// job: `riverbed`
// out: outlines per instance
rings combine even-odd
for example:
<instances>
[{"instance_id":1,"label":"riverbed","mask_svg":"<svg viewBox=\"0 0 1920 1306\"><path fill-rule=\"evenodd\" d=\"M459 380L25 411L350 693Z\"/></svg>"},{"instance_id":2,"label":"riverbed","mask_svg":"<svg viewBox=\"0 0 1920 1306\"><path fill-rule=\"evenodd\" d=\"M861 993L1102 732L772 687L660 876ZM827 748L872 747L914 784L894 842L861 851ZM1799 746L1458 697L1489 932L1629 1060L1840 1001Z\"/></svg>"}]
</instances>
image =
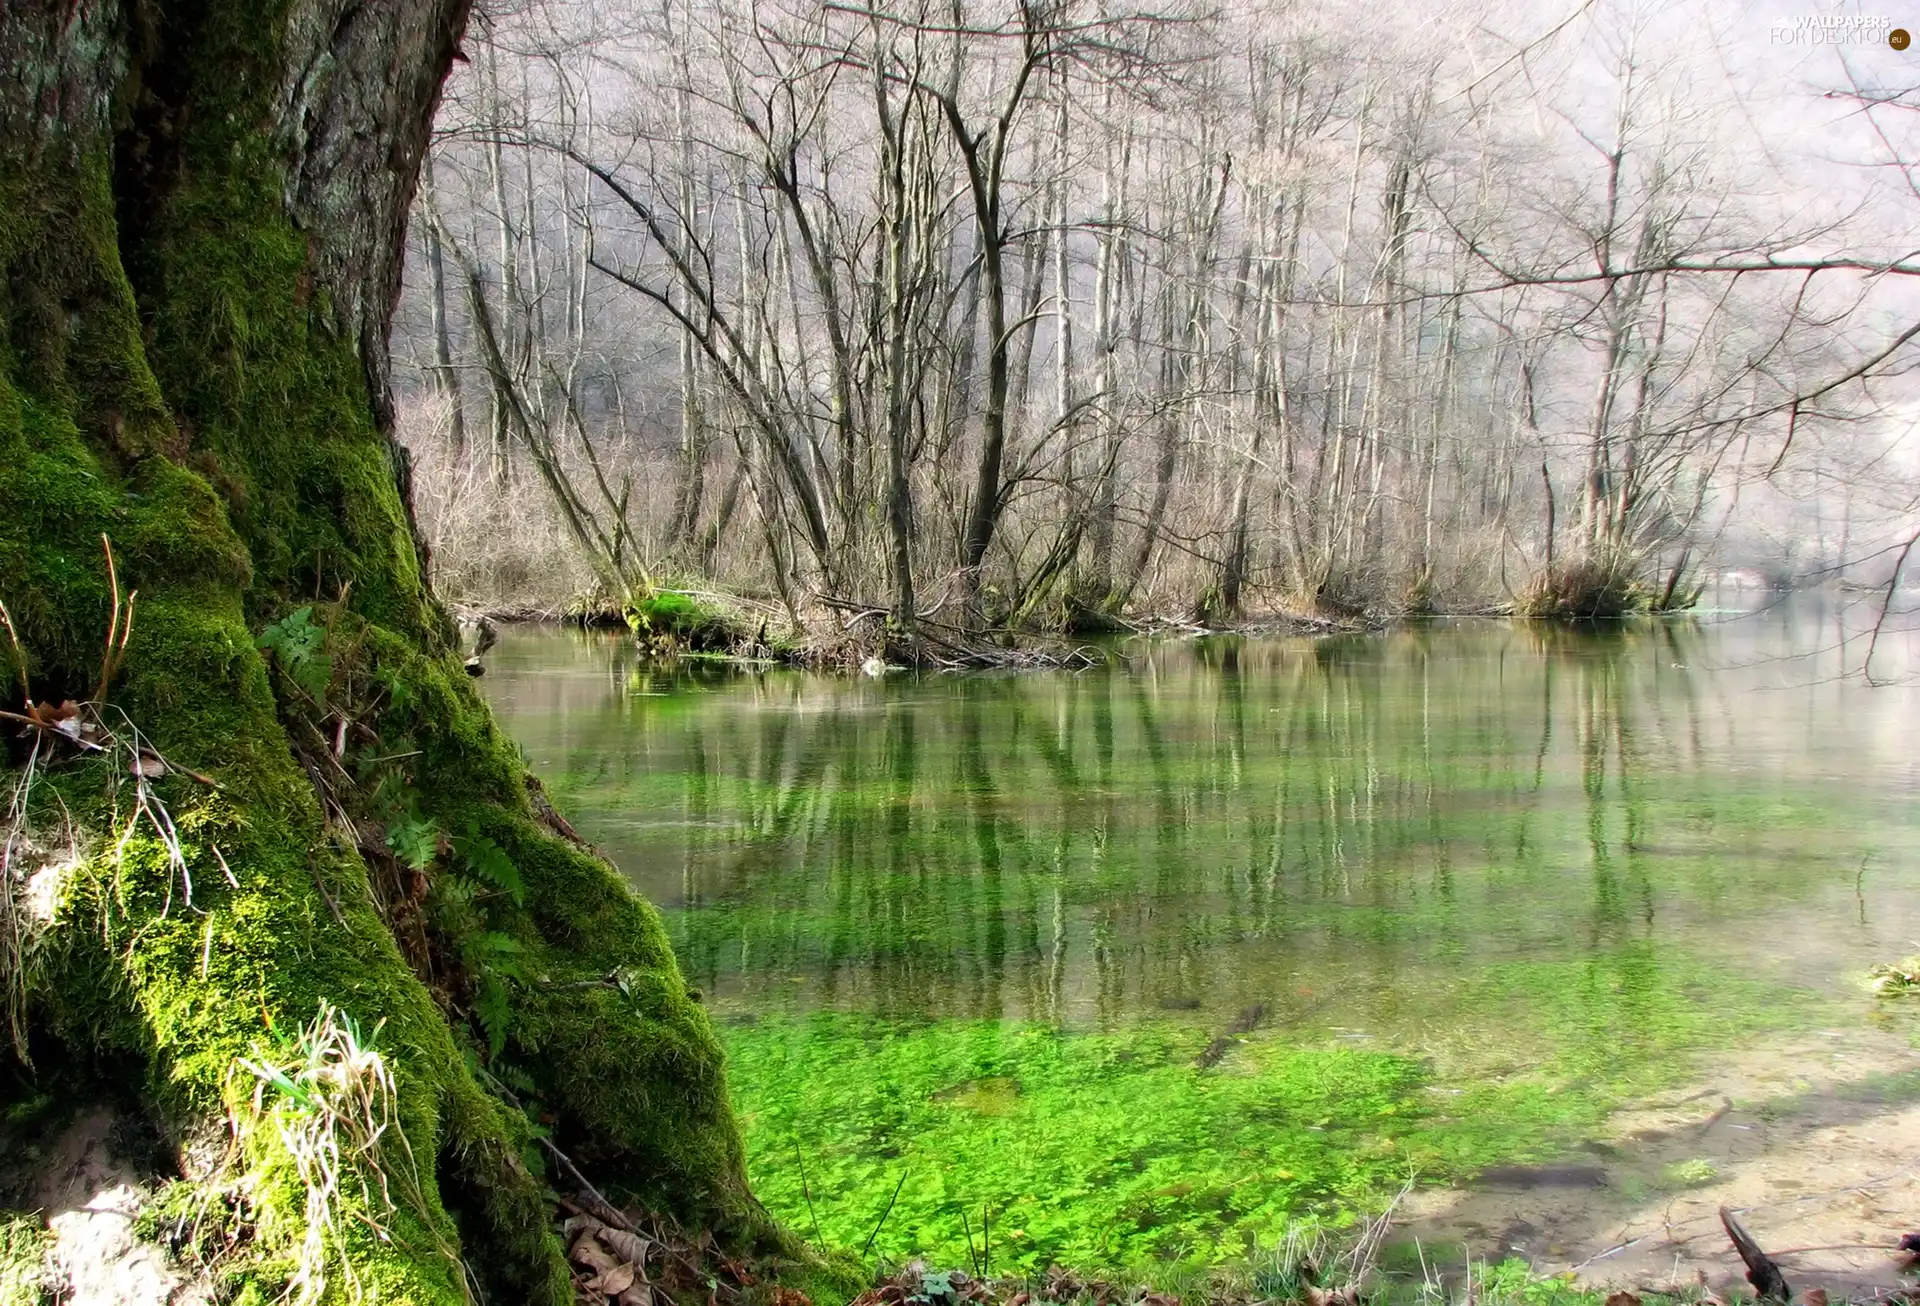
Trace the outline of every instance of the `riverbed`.
<instances>
[{"instance_id":1,"label":"riverbed","mask_svg":"<svg viewBox=\"0 0 1920 1306\"><path fill-rule=\"evenodd\" d=\"M684 971L720 1029L756 1192L789 1225L832 1244L1010 1270L1060 1263L1116 1271L1254 1257L1300 1227L1343 1229L1399 1198L1394 1260L1521 1257L1540 1269L1645 1285L1727 1268L1713 1210L1730 1200L1774 1247L1846 1243L1798 1262L1832 1282L1891 1283L1892 1265L1873 1245L1919 1224L1920 1065L1909 1011L1866 992L1868 966L1920 950L1919 689L1860 677L1865 612L1818 600L1587 632L1479 620L1318 639L1172 638L1115 645L1111 663L1080 673L850 677L645 660L608 635L522 628L502 635L483 686L572 821L663 913ZM1895 680L1916 666L1912 638L1894 631L1875 652L1875 672Z\"/></svg>"}]
</instances>

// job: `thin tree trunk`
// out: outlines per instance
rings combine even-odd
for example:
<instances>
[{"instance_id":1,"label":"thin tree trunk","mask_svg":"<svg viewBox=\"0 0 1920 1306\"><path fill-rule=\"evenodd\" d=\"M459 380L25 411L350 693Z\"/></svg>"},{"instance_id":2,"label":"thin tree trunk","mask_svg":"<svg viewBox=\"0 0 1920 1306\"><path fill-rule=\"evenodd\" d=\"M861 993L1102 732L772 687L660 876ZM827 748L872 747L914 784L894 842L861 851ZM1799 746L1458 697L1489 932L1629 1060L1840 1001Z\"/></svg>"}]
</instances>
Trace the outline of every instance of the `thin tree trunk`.
<instances>
[{"instance_id":1,"label":"thin tree trunk","mask_svg":"<svg viewBox=\"0 0 1920 1306\"><path fill-rule=\"evenodd\" d=\"M442 234L438 221L430 220L425 225L425 233L434 357L434 388L447 407L450 438L456 459L464 461L466 450L466 432L460 382L453 361L447 310L445 264ZM434 192L433 154L428 150L423 162L423 182L428 195Z\"/></svg>"}]
</instances>

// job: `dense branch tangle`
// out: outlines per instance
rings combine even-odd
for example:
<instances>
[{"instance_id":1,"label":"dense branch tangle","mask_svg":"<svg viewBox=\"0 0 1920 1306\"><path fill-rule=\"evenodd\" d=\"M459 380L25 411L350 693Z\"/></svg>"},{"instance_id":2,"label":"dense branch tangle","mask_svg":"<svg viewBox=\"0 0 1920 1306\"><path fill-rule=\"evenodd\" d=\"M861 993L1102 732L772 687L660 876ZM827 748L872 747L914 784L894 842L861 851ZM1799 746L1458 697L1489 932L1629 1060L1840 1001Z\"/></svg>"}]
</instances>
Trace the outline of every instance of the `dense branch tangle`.
<instances>
[{"instance_id":1,"label":"dense branch tangle","mask_svg":"<svg viewBox=\"0 0 1920 1306\"><path fill-rule=\"evenodd\" d=\"M1699 70L1648 58L1650 15L1623 4L1511 50L1474 51L1261 9L1124 10L1082 0L909 0L884 4L685 0L591 12L549 0L493 32L442 127L436 202L467 216L426 228L464 271L472 310L434 312L425 370L439 390L459 354L505 436L575 428L515 413L576 414L574 454L526 453L544 481L569 470L584 492L556 491L570 533L589 554L617 542L642 564L597 568L603 589L680 574L783 601L798 620L884 610L899 631L933 618L986 627L1095 619L1127 609L1224 617L1257 606L1487 605L1558 557L1600 556L1663 589L1712 548L1744 486L1779 468L1801 423L1875 412L1874 379L1900 364L1910 335L1859 326L1876 284L1912 274L1908 254L1854 242L1844 221L1792 221L1747 200L1698 113L1671 107ZM1543 88L1550 59L1603 89L1596 97ZM1603 22L1630 35L1597 51L1578 44ZM1499 96L1542 112L1493 113Z\"/></svg>"}]
</instances>

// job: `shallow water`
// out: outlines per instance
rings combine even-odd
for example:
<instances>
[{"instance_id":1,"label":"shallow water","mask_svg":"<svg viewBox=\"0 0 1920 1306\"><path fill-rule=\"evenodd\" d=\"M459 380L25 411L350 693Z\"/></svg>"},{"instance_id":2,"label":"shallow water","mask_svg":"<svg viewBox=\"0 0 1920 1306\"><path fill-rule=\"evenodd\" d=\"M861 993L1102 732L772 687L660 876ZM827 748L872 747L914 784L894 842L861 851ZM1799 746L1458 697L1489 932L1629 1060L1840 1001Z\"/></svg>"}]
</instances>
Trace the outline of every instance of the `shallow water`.
<instances>
[{"instance_id":1,"label":"shallow water","mask_svg":"<svg viewBox=\"0 0 1920 1306\"><path fill-rule=\"evenodd\" d=\"M1920 690L1861 682L1856 618L1804 601L1789 609L1584 635L1485 622L1322 640L1213 638L1128 644L1114 668L1073 674L852 678L640 664L619 640L543 630L505 634L484 681L504 721L574 821L664 913L689 982L702 989L726 1042L756 1188L779 1216L831 1243L966 1262L987 1235L995 1268L1225 1258L1276 1241L1294 1221L1339 1224L1383 1202L1407 1180L1455 1185L1488 1168L1564 1162L1607 1133L1615 1113L1694 1079L1718 1057L1760 1058L1836 1028L1865 1048L1861 1072L1907 1064L1913 1041L1861 988L1865 967L1920 947L1913 803ZM1882 676L1909 667L1907 638L1890 635L1875 655Z\"/></svg>"}]
</instances>

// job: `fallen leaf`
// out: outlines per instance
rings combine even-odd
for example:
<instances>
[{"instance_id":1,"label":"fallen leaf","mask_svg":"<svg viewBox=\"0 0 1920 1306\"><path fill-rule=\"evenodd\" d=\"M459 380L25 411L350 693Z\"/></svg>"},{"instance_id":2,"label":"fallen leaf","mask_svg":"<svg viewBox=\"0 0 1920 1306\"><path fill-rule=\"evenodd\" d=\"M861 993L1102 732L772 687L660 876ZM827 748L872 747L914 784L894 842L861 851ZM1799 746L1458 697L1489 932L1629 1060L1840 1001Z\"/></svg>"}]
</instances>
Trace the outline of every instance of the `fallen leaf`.
<instances>
[{"instance_id":1,"label":"fallen leaf","mask_svg":"<svg viewBox=\"0 0 1920 1306\"><path fill-rule=\"evenodd\" d=\"M635 1268L630 1264L622 1263L601 1272L585 1285L588 1290L601 1293L608 1296L618 1296L627 1291L635 1282Z\"/></svg>"},{"instance_id":2,"label":"fallen leaf","mask_svg":"<svg viewBox=\"0 0 1920 1306\"><path fill-rule=\"evenodd\" d=\"M569 1258L575 1263L589 1268L598 1273L603 1273L623 1263L599 1244L595 1234L588 1232L579 1236L569 1254Z\"/></svg>"},{"instance_id":3,"label":"fallen leaf","mask_svg":"<svg viewBox=\"0 0 1920 1306\"><path fill-rule=\"evenodd\" d=\"M617 1297L618 1306L651 1306L652 1302L651 1288L644 1283L636 1282Z\"/></svg>"},{"instance_id":4,"label":"fallen leaf","mask_svg":"<svg viewBox=\"0 0 1920 1306\"><path fill-rule=\"evenodd\" d=\"M143 752L136 755L129 763L129 773L148 779L160 778L166 774L167 766L158 756Z\"/></svg>"},{"instance_id":5,"label":"fallen leaf","mask_svg":"<svg viewBox=\"0 0 1920 1306\"><path fill-rule=\"evenodd\" d=\"M1605 1300L1605 1306L1641 1306L1641 1299L1634 1293L1622 1290L1609 1294Z\"/></svg>"},{"instance_id":6,"label":"fallen leaf","mask_svg":"<svg viewBox=\"0 0 1920 1306\"><path fill-rule=\"evenodd\" d=\"M650 1240L625 1230L604 1227L595 1235L600 1242L623 1260L642 1268L646 1265L652 1244Z\"/></svg>"},{"instance_id":7,"label":"fallen leaf","mask_svg":"<svg viewBox=\"0 0 1920 1306\"><path fill-rule=\"evenodd\" d=\"M1805 1292L1803 1298L1804 1306L1828 1306L1828 1296L1825 1290L1821 1288L1814 1288Z\"/></svg>"},{"instance_id":8,"label":"fallen leaf","mask_svg":"<svg viewBox=\"0 0 1920 1306\"><path fill-rule=\"evenodd\" d=\"M58 728L62 722L70 721L78 717L79 708L72 700L67 700L56 706L50 703L30 704L26 710L26 715L42 727Z\"/></svg>"}]
</instances>

